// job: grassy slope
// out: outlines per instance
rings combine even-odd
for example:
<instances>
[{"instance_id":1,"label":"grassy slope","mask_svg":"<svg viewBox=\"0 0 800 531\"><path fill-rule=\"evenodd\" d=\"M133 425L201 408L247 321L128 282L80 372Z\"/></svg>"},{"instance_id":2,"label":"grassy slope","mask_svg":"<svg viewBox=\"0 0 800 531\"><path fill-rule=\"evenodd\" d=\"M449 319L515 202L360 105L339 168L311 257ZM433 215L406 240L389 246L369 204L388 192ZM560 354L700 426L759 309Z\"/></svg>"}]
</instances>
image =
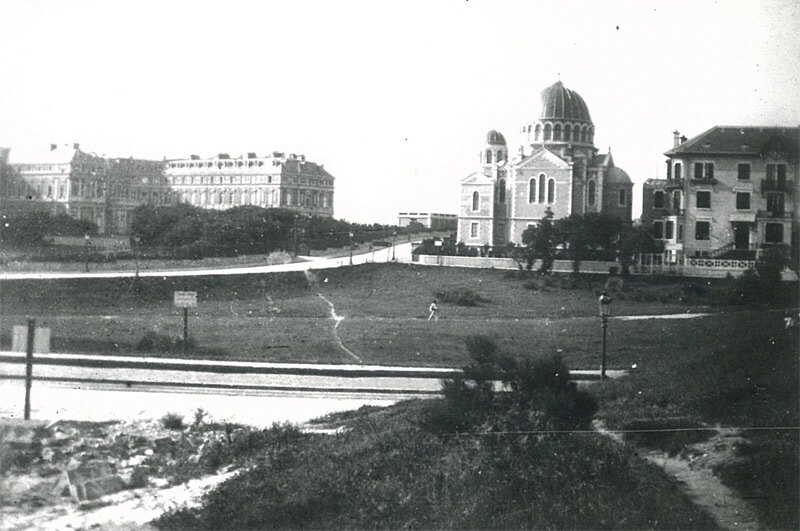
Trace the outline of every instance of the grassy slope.
<instances>
[{"instance_id":1,"label":"grassy slope","mask_svg":"<svg viewBox=\"0 0 800 531\"><path fill-rule=\"evenodd\" d=\"M690 503L677 486L655 467L644 464L627 451L604 438L584 433L566 433L544 436L469 434L456 437L435 435L425 427L427 401L405 403L380 411L364 411L351 420L351 431L334 436L304 436L283 446L274 445L264 453L262 464L230 481L206 497L201 509L170 514L157 521L159 527L173 529L301 529L362 529L366 528L481 529L521 528L530 529L714 529L714 522Z\"/></svg>"},{"instance_id":2,"label":"grassy slope","mask_svg":"<svg viewBox=\"0 0 800 531\"><path fill-rule=\"evenodd\" d=\"M274 361L349 363L353 360L335 344L328 304L317 295L321 294L331 301L342 321L337 331L345 345L368 363L459 366L466 362L461 346L464 335L479 333L493 336L507 351L530 356L549 355L561 349L571 367L597 366L599 342L596 295L606 278L600 277L581 281L582 289L564 290L552 287L534 291L523 289L524 279L509 278L505 271L431 268L393 264L334 269L315 273L316 282L310 285L301 273L175 279L141 278L134 286L130 279L109 279L46 281L3 281L4 328L23 323L28 314L52 329L53 350L133 354L137 343L149 331L177 338L182 334L181 312L172 306L172 290L198 290L199 307L190 311L189 332L198 347L189 356ZM662 335L668 341L685 342L682 334L675 333L692 324L667 322L612 322L609 335L609 366L623 367L641 361L653 336ZM459 287L472 288L485 300L473 308L440 303L442 318L438 324L426 323L427 307L436 292ZM684 310L692 304L679 302L675 296L675 303L616 301L616 314L666 313ZM667 290L680 291L680 283L667 285Z\"/></svg>"}]
</instances>

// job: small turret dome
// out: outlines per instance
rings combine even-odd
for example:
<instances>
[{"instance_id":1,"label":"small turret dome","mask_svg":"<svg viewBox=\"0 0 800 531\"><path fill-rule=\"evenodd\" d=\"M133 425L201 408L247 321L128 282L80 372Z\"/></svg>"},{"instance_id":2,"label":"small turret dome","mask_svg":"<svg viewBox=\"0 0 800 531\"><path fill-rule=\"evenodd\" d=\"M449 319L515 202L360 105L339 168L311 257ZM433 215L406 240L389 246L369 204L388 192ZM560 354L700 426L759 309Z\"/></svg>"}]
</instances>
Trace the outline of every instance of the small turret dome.
<instances>
[{"instance_id":1,"label":"small turret dome","mask_svg":"<svg viewBox=\"0 0 800 531\"><path fill-rule=\"evenodd\" d=\"M541 99L542 105L539 120L565 120L592 123L588 108L582 97L576 92L565 87L560 80L545 89L541 92Z\"/></svg>"},{"instance_id":2,"label":"small turret dome","mask_svg":"<svg viewBox=\"0 0 800 531\"><path fill-rule=\"evenodd\" d=\"M503 135L499 132L495 130L492 130L487 133L486 139L486 143L489 145L506 146L506 141Z\"/></svg>"}]
</instances>

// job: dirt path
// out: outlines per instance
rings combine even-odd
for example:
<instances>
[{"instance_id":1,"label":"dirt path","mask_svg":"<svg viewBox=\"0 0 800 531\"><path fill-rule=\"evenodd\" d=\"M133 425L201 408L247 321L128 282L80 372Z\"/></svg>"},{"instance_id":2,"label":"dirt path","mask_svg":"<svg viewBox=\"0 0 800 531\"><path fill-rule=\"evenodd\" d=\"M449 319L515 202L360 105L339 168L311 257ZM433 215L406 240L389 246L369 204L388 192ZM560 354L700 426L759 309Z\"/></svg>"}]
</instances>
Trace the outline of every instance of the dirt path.
<instances>
[{"instance_id":1,"label":"dirt path","mask_svg":"<svg viewBox=\"0 0 800 531\"><path fill-rule=\"evenodd\" d=\"M762 528L749 504L721 482L713 472L713 466L719 463L734 459L735 445L743 441L737 429L720 429L716 434L706 441L689 445L681 455L670 456L665 452L657 450L639 450L637 454L650 462L659 466L671 476L678 480L693 502L711 514L722 528L732 530L750 530ZM608 430L602 421L595 421L594 426L597 431L611 438L620 444L624 444L621 432Z\"/></svg>"},{"instance_id":2,"label":"dirt path","mask_svg":"<svg viewBox=\"0 0 800 531\"><path fill-rule=\"evenodd\" d=\"M336 314L334 304L319 292L318 296L322 299L329 305L330 313L330 318L334 321L332 333L333 333L334 340L338 346L354 359L360 363L364 363L362 359L344 345L338 333L337 329L339 325L344 318Z\"/></svg>"}]
</instances>

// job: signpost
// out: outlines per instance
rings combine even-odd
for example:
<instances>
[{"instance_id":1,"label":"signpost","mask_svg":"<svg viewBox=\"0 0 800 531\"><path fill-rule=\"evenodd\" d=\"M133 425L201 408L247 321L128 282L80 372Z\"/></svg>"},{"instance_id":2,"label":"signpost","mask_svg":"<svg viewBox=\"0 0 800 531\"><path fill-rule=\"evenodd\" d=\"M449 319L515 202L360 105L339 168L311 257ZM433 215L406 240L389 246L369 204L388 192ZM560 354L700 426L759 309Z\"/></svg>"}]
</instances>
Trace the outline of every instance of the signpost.
<instances>
[{"instance_id":1,"label":"signpost","mask_svg":"<svg viewBox=\"0 0 800 531\"><path fill-rule=\"evenodd\" d=\"M185 359L186 355L188 338L188 307L197 307L197 292L193 291L174 291L174 305L179 308L183 308L184 318L183 341L183 354Z\"/></svg>"},{"instance_id":2,"label":"signpost","mask_svg":"<svg viewBox=\"0 0 800 531\"><path fill-rule=\"evenodd\" d=\"M49 353L50 333L50 328L35 328L35 319L28 319L27 326L19 325L13 327L12 351L26 351L26 359L25 393L24 416L24 420L30 420L30 414L31 405L30 397L32 384L33 366L33 356L34 352L41 353Z\"/></svg>"}]
</instances>

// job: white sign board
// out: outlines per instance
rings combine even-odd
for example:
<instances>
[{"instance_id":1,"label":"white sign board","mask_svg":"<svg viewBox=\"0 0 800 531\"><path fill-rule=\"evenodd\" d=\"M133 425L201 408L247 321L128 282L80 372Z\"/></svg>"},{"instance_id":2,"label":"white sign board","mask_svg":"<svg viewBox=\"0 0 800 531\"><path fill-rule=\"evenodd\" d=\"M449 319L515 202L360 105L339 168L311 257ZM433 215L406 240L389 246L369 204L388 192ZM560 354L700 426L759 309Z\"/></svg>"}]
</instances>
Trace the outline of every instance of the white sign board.
<instances>
[{"instance_id":1,"label":"white sign board","mask_svg":"<svg viewBox=\"0 0 800 531\"><path fill-rule=\"evenodd\" d=\"M36 327L34 333L33 353L45 354L50 352L50 329ZM28 327L24 325L14 325L12 335L12 351L17 352L27 352L27 339Z\"/></svg>"},{"instance_id":2,"label":"white sign board","mask_svg":"<svg viewBox=\"0 0 800 531\"><path fill-rule=\"evenodd\" d=\"M174 306L182 308L197 307L197 292L193 291L174 291Z\"/></svg>"}]
</instances>

